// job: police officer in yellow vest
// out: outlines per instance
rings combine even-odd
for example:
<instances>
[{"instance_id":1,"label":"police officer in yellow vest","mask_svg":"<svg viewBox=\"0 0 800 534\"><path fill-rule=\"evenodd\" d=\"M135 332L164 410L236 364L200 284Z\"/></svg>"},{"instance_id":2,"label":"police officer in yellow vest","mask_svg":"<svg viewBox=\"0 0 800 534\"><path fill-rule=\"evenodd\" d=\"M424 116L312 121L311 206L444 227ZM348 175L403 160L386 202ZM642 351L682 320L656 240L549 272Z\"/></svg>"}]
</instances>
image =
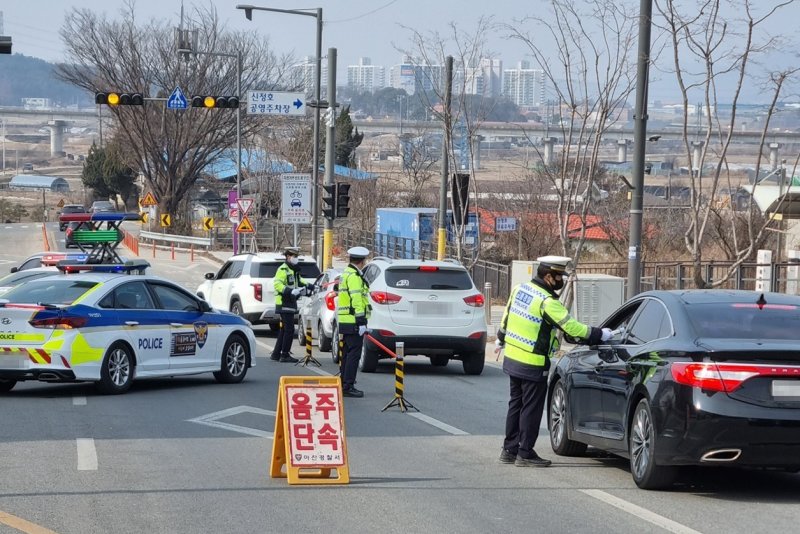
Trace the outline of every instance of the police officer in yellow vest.
<instances>
[{"instance_id":1,"label":"police officer in yellow vest","mask_svg":"<svg viewBox=\"0 0 800 534\"><path fill-rule=\"evenodd\" d=\"M342 367L343 396L359 398L364 396L363 392L354 387L359 362L363 344L363 337L367 330L367 326L371 308L369 301L369 285L363 277L363 271L369 251L366 247L358 247L348 248L349 264L344 270L338 286L337 311L338 329L343 338L344 345Z\"/></svg>"},{"instance_id":2,"label":"police officer in yellow vest","mask_svg":"<svg viewBox=\"0 0 800 534\"><path fill-rule=\"evenodd\" d=\"M523 467L548 467L552 461L539 457L534 450L546 398L548 373L550 366L550 355L559 349L556 334L559 329L579 343L596 344L612 337L611 329L591 327L575 320L559 300L556 292L563 288L571 258L558 256L545 256L538 258L537 275L528 283L521 284L513 288L497 335L496 348L505 348L503 368L510 378L510 396L503 449L500 456L500 462Z\"/></svg>"},{"instance_id":3,"label":"police officer in yellow vest","mask_svg":"<svg viewBox=\"0 0 800 534\"><path fill-rule=\"evenodd\" d=\"M298 312L297 299L307 294L306 284L301 280L299 264L299 247L287 247L284 252L285 261L278 269L274 277L273 285L274 289L276 311L280 316L281 320L279 333L275 343L275 347L271 355L271 360L283 362L298 362L299 360L291 356L291 346L294 338L295 316Z\"/></svg>"}]
</instances>

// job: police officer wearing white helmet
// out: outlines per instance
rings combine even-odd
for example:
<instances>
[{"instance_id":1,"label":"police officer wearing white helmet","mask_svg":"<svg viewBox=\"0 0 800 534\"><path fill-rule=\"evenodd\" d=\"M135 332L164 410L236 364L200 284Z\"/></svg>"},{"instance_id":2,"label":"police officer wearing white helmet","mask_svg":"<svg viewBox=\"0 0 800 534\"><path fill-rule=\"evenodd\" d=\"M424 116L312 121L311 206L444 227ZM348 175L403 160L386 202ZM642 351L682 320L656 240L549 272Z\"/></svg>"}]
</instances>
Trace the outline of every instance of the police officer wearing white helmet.
<instances>
[{"instance_id":1,"label":"police officer wearing white helmet","mask_svg":"<svg viewBox=\"0 0 800 534\"><path fill-rule=\"evenodd\" d=\"M307 295L307 288L300 275L299 259L300 249L296 247L286 247L284 251L285 261L278 269L275 275L273 283L275 298L276 312L281 316L280 328L270 360L286 363L295 363L299 360L291 355L291 346L294 338L295 316L298 312L298 306L297 301L299 297Z\"/></svg>"},{"instance_id":2,"label":"police officer wearing white helmet","mask_svg":"<svg viewBox=\"0 0 800 534\"><path fill-rule=\"evenodd\" d=\"M613 334L607 327L602 329L583 324L572 317L569 312L559 300L556 292L562 289L569 272L570 258L561 256L545 256L537 259L539 265L535 277L529 282L518 285L512 291L497 336L497 350L505 348L503 371L510 376L510 397L505 430L505 438L500 458L500 462L521 467L548 467L552 462L538 456L534 449L545 402L551 355L558 350L557 331L561 330L577 343L594 344L610 339Z\"/></svg>"},{"instance_id":3,"label":"police officer wearing white helmet","mask_svg":"<svg viewBox=\"0 0 800 534\"><path fill-rule=\"evenodd\" d=\"M355 381L363 344L363 337L366 332L371 309L369 301L369 285L362 275L370 251L364 247L358 246L348 249L349 264L343 271L339 285L337 300L337 317L339 332L342 336L344 345L342 357L341 373L343 390L343 395L349 397L360 398L364 396L363 392L355 388Z\"/></svg>"}]
</instances>

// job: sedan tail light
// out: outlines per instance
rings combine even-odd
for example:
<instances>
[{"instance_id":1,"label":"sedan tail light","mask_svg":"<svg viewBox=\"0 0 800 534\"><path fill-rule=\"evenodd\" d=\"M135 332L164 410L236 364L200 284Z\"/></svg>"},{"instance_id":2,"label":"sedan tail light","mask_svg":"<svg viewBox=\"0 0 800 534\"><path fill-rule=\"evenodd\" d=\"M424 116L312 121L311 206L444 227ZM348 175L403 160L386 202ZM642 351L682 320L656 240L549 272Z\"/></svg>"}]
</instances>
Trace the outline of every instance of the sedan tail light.
<instances>
[{"instance_id":1,"label":"sedan tail light","mask_svg":"<svg viewBox=\"0 0 800 534\"><path fill-rule=\"evenodd\" d=\"M263 293L263 289L262 284L258 283L255 283L251 284L253 287L253 293L254 299L259 300L257 301L262 301Z\"/></svg>"},{"instance_id":2,"label":"sedan tail light","mask_svg":"<svg viewBox=\"0 0 800 534\"><path fill-rule=\"evenodd\" d=\"M335 311L336 309L335 301L336 293L332 291L329 291L325 296L325 304L327 309L331 311Z\"/></svg>"},{"instance_id":3,"label":"sedan tail light","mask_svg":"<svg viewBox=\"0 0 800 534\"><path fill-rule=\"evenodd\" d=\"M472 307L483 307L485 303L485 300L482 294L478 293L478 294L471 295L463 299L466 304Z\"/></svg>"},{"instance_id":4,"label":"sedan tail light","mask_svg":"<svg viewBox=\"0 0 800 534\"><path fill-rule=\"evenodd\" d=\"M378 304L385 305L395 304L399 302L403 298L400 296L389 292L379 291L370 292L370 296L373 301Z\"/></svg>"},{"instance_id":5,"label":"sedan tail light","mask_svg":"<svg viewBox=\"0 0 800 534\"><path fill-rule=\"evenodd\" d=\"M29 321L30 325L35 328L53 329L60 330L67 330L76 328L80 328L86 325L87 321L86 317L66 315L58 315L39 318L35 317Z\"/></svg>"},{"instance_id":6,"label":"sedan tail light","mask_svg":"<svg viewBox=\"0 0 800 534\"><path fill-rule=\"evenodd\" d=\"M679 362L671 364L671 372L674 380L678 383L707 390L731 393L737 389L748 379L758 376L780 375L781 367L744 364Z\"/></svg>"}]
</instances>

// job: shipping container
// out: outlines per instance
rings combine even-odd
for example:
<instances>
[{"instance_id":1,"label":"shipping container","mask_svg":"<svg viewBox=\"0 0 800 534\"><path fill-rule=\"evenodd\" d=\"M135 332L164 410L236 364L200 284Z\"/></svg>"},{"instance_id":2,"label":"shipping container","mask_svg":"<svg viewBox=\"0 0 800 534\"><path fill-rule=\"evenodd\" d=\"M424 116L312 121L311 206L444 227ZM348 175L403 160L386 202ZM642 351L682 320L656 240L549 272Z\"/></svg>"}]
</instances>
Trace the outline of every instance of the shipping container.
<instances>
[{"instance_id":1,"label":"shipping container","mask_svg":"<svg viewBox=\"0 0 800 534\"><path fill-rule=\"evenodd\" d=\"M433 246L437 224L437 208L377 208L376 212L375 253L377 255L408 259L424 257L430 259L435 252Z\"/></svg>"}]
</instances>

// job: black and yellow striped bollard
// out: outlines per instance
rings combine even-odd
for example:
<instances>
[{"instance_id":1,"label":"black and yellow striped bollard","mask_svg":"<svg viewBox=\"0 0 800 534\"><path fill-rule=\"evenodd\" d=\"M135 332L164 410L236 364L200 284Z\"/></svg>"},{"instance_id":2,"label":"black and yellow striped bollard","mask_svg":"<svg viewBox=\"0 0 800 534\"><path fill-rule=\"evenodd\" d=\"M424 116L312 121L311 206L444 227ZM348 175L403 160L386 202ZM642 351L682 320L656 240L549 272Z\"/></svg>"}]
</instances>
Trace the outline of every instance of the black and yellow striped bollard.
<instances>
[{"instance_id":1,"label":"black and yellow striped bollard","mask_svg":"<svg viewBox=\"0 0 800 534\"><path fill-rule=\"evenodd\" d=\"M420 411L404 397L404 342L397 342L395 352L395 397L380 411L384 411L393 406L399 406L402 412L406 412L409 408L418 411Z\"/></svg>"},{"instance_id":2,"label":"black and yellow striped bollard","mask_svg":"<svg viewBox=\"0 0 800 534\"><path fill-rule=\"evenodd\" d=\"M321 368L321 363L317 359L313 357L312 352L312 329L310 325L306 327L305 334L306 343L305 344L305 357L298 363L305 367L312 363Z\"/></svg>"}]
</instances>

